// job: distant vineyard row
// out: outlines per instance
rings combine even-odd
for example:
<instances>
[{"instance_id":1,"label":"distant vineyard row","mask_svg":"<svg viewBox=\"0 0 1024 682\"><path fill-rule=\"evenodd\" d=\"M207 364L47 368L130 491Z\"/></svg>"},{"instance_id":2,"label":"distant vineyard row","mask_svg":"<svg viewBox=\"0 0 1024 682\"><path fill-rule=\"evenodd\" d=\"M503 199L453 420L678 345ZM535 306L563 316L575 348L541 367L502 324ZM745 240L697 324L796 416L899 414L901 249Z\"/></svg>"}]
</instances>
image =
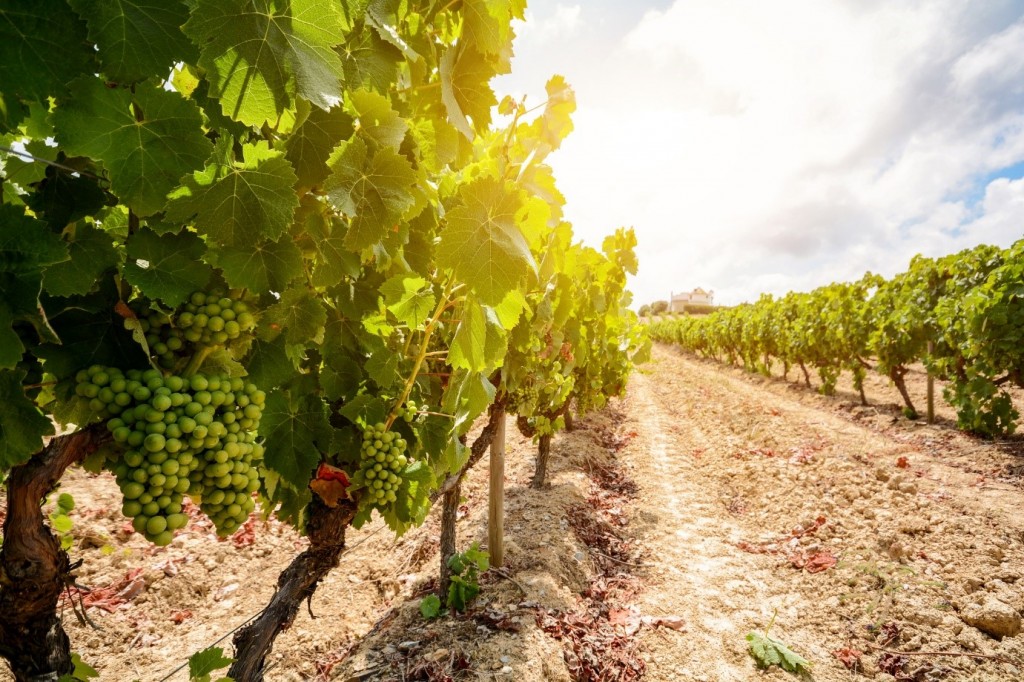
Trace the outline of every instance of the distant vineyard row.
<instances>
[{"instance_id":1,"label":"distant vineyard row","mask_svg":"<svg viewBox=\"0 0 1024 682\"><path fill-rule=\"evenodd\" d=\"M841 371L849 370L864 402L863 380L871 369L889 377L904 398L906 415L916 418L917 410L907 391L904 378L912 364L922 361L932 375L946 381L944 397L956 410L960 428L988 436L1012 434L1020 417L1006 388L1012 385L1024 387L1024 239L1006 249L985 245L936 259L915 256L906 271L888 279L869 273L856 282L830 284L806 293L789 293L778 299L766 293L755 303L719 311L705 317L685 317L655 321L649 329L653 339L677 344L690 353L743 366L748 370L768 374L774 362L782 365L784 375L797 366L810 386L810 367L817 370L823 394L832 395Z\"/></svg>"}]
</instances>

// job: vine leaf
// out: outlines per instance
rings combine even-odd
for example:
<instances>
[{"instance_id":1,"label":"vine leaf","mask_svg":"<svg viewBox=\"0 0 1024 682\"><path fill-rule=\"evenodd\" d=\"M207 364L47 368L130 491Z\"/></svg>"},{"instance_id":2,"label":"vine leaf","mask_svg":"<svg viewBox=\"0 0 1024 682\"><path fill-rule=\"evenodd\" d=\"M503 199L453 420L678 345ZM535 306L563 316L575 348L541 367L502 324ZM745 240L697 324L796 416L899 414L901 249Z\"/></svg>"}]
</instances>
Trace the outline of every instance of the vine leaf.
<instances>
[{"instance_id":1,"label":"vine leaf","mask_svg":"<svg viewBox=\"0 0 1024 682\"><path fill-rule=\"evenodd\" d=\"M357 34L351 35L345 45L338 49L342 58L346 82L351 86L364 85L381 92L386 92L397 78L399 64L403 58L401 51L381 38L374 29L365 28Z\"/></svg>"},{"instance_id":2,"label":"vine leaf","mask_svg":"<svg viewBox=\"0 0 1024 682\"><path fill-rule=\"evenodd\" d=\"M15 319L13 313L4 301L0 301L0 369L14 369L21 360L24 353L25 348L13 326Z\"/></svg>"},{"instance_id":3,"label":"vine leaf","mask_svg":"<svg viewBox=\"0 0 1024 682\"><path fill-rule=\"evenodd\" d=\"M435 296L427 280L418 276L396 275L383 283L380 288L386 307L402 322L412 329L417 328L427 320L434 308L436 303Z\"/></svg>"},{"instance_id":4,"label":"vine leaf","mask_svg":"<svg viewBox=\"0 0 1024 682\"><path fill-rule=\"evenodd\" d=\"M456 329L448 354L448 362L453 368L478 371L482 371L488 366L485 358L486 352L487 328L484 309L474 301L467 301L463 306L461 319Z\"/></svg>"},{"instance_id":5,"label":"vine leaf","mask_svg":"<svg viewBox=\"0 0 1024 682\"><path fill-rule=\"evenodd\" d=\"M331 156L328 164L332 172L324 186L330 201L340 211L352 219L345 237L345 247L358 251L378 243L394 228L404 212L415 203L412 188L416 178L415 171L405 157L387 148L380 149L371 155L365 142L357 138L339 146Z\"/></svg>"},{"instance_id":6,"label":"vine leaf","mask_svg":"<svg viewBox=\"0 0 1024 682\"><path fill-rule=\"evenodd\" d=\"M510 291L518 287L529 272L537 268L527 243L517 224L516 216L523 203L522 191L509 189L502 181L484 177L460 188L459 195L463 203L448 214L448 224L441 234L438 259L441 266L453 269L458 277L468 283L486 304L496 305L500 303Z\"/></svg>"},{"instance_id":7,"label":"vine leaf","mask_svg":"<svg viewBox=\"0 0 1024 682\"><path fill-rule=\"evenodd\" d=\"M360 133L376 142L380 147L389 147L395 150L399 148L408 130L408 124L393 108L389 99L380 94L366 90L358 90L350 94L350 105L358 119Z\"/></svg>"},{"instance_id":8,"label":"vine leaf","mask_svg":"<svg viewBox=\"0 0 1024 682\"><path fill-rule=\"evenodd\" d=\"M28 373L23 370L13 370L0 369L0 471L24 463L43 447L43 437L55 434L52 422L40 412L33 402L25 394L21 385Z\"/></svg>"},{"instance_id":9,"label":"vine leaf","mask_svg":"<svg viewBox=\"0 0 1024 682\"><path fill-rule=\"evenodd\" d=\"M115 3L104 0L70 0L70 6L87 22L89 40L96 44L103 72L109 79L119 83L139 82L149 76L167 74L176 62L194 63L198 53L179 27L188 20L188 5L180 0L119 0Z\"/></svg>"},{"instance_id":10,"label":"vine leaf","mask_svg":"<svg viewBox=\"0 0 1024 682\"><path fill-rule=\"evenodd\" d=\"M766 633L763 635L756 632L747 633L746 638L749 644L749 651L759 667L766 668L773 666L778 666L789 672L799 674L806 674L810 672L811 663L800 655L795 653L784 643Z\"/></svg>"},{"instance_id":11,"label":"vine leaf","mask_svg":"<svg viewBox=\"0 0 1024 682\"><path fill-rule=\"evenodd\" d=\"M199 237L189 232L159 235L145 227L130 237L127 243L127 261L124 268L125 277L149 297L159 299L168 305L175 306L185 301L192 292L204 290L212 275L212 269L200 260L207 249Z\"/></svg>"},{"instance_id":12,"label":"vine leaf","mask_svg":"<svg viewBox=\"0 0 1024 682\"><path fill-rule=\"evenodd\" d=\"M273 122L293 105L298 95L322 109L330 109L341 101L341 84L345 80L341 59L332 47L343 43L351 26L340 3L305 0L282 2L271 0L199 0L183 30L200 48L199 66L205 69L211 96L220 100L225 115L251 126L260 126L267 121Z\"/></svg>"},{"instance_id":13,"label":"vine leaf","mask_svg":"<svg viewBox=\"0 0 1024 682\"><path fill-rule=\"evenodd\" d=\"M166 215L169 221L185 222L194 216L196 229L223 246L247 246L262 238L277 240L292 223L299 201L294 191L297 178L293 168L281 152L270 150L266 142L242 146L243 162L231 163L231 140L226 138L224 144L218 145L213 162L185 179L182 186L170 194Z\"/></svg>"},{"instance_id":14,"label":"vine leaf","mask_svg":"<svg viewBox=\"0 0 1024 682\"><path fill-rule=\"evenodd\" d=\"M223 247L216 252L208 254L222 271L229 285L234 288L245 288L255 291L280 291L303 274L302 252L291 239L284 237L275 242L269 241L235 247Z\"/></svg>"},{"instance_id":15,"label":"vine leaf","mask_svg":"<svg viewBox=\"0 0 1024 682\"><path fill-rule=\"evenodd\" d=\"M68 260L70 256L65 245L56 233L46 228L45 224L25 214L23 209L16 206L0 205L0 273L19 275L39 272L48 266Z\"/></svg>"},{"instance_id":16,"label":"vine leaf","mask_svg":"<svg viewBox=\"0 0 1024 682\"><path fill-rule=\"evenodd\" d=\"M86 38L86 26L78 17L67 11L64 0L34 0L30 2L4 3L0 8L0 81L3 85L4 94L29 100L45 101L48 96L63 92L65 84L80 74L95 72L94 54Z\"/></svg>"},{"instance_id":17,"label":"vine leaf","mask_svg":"<svg viewBox=\"0 0 1024 682\"><path fill-rule=\"evenodd\" d=\"M51 339L53 335L39 306L39 297L43 275L46 268L69 260L68 249L56 233L50 230L41 222L25 214L20 207L0 204L0 289L5 293L0 306L0 340L4 341L0 355L0 367L13 368L21 358L25 347L11 327L16 320L23 319L30 321L41 335Z\"/></svg>"},{"instance_id":18,"label":"vine leaf","mask_svg":"<svg viewBox=\"0 0 1024 682\"><path fill-rule=\"evenodd\" d=\"M470 140L476 139L474 129L482 133L489 128L491 120L491 110L498 102L489 84L491 79L496 73L494 66L482 55L470 46L461 43L446 50L441 59L439 67L440 72L442 100L448 114L449 121Z\"/></svg>"},{"instance_id":19,"label":"vine leaf","mask_svg":"<svg viewBox=\"0 0 1024 682\"><path fill-rule=\"evenodd\" d=\"M494 386L483 374L464 370L457 370L452 376L442 400L442 408L444 412L455 416L454 425L455 432L460 435L470 428L474 419L484 412L493 400L496 390Z\"/></svg>"},{"instance_id":20,"label":"vine leaf","mask_svg":"<svg viewBox=\"0 0 1024 682\"><path fill-rule=\"evenodd\" d=\"M299 489L304 489L310 480L311 474L321 459L320 450L329 447L332 437L332 431L328 418L328 407L321 397L307 393L299 397L289 391L275 390L268 394L261 418L261 433L266 435L265 452L265 464L278 473L286 482Z\"/></svg>"},{"instance_id":21,"label":"vine leaf","mask_svg":"<svg viewBox=\"0 0 1024 682\"><path fill-rule=\"evenodd\" d=\"M210 682L212 673L231 664L233 659L226 657L220 647L211 646L192 655L188 660L190 682Z\"/></svg>"},{"instance_id":22,"label":"vine leaf","mask_svg":"<svg viewBox=\"0 0 1024 682\"><path fill-rule=\"evenodd\" d=\"M151 83L140 83L133 91L107 88L103 81L94 77L81 77L70 84L71 98L60 102L52 115L57 139L69 154L89 157L101 161L110 174L111 190L139 216L148 216L161 210L165 206L167 194L178 185L181 177L199 168L210 154L212 146L203 133L201 114L196 106L176 93L164 90Z\"/></svg>"},{"instance_id":23,"label":"vine leaf","mask_svg":"<svg viewBox=\"0 0 1024 682\"><path fill-rule=\"evenodd\" d=\"M306 288L292 288L284 291L278 302L266 310L261 321L260 335L266 339L272 339L283 333L288 345L304 345L311 342L320 344L324 339L327 312L322 302Z\"/></svg>"},{"instance_id":24,"label":"vine leaf","mask_svg":"<svg viewBox=\"0 0 1024 682\"><path fill-rule=\"evenodd\" d=\"M74 228L74 239L68 244L70 260L55 264L46 269L43 276L43 287L47 293L57 296L70 296L90 291L96 284L101 274L118 263L119 257L111 238L105 231L81 222Z\"/></svg>"},{"instance_id":25,"label":"vine leaf","mask_svg":"<svg viewBox=\"0 0 1024 682\"><path fill-rule=\"evenodd\" d=\"M465 0L463 4L464 22L464 38L471 43L483 54L499 56L506 60L511 58L511 42L513 35L511 20L514 16L519 19L523 18L520 10L522 3L505 0Z\"/></svg>"},{"instance_id":26,"label":"vine leaf","mask_svg":"<svg viewBox=\"0 0 1024 682\"><path fill-rule=\"evenodd\" d=\"M310 111L285 142L285 157L294 167L300 186L306 188L318 185L330 174L327 164L331 151L342 141L350 138L354 130L352 117L340 107L325 111L300 100L300 108L304 106Z\"/></svg>"}]
</instances>

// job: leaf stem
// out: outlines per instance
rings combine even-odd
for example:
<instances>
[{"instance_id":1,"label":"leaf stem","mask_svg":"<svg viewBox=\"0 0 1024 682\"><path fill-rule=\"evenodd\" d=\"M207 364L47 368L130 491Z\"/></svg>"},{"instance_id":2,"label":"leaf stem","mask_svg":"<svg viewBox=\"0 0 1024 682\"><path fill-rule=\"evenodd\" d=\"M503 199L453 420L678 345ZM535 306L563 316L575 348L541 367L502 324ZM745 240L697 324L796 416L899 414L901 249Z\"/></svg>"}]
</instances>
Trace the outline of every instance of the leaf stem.
<instances>
[{"instance_id":1,"label":"leaf stem","mask_svg":"<svg viewBox=\"0 0 1024 682\"><path fill-rule=\"evenodd\" d=\"M773 612L773 614L768 625L765 629L765 638L767 639L769 636L769 632L771 628L775 621L777 615L778 609L776 608Z\"/></svg>"}]
</instances>

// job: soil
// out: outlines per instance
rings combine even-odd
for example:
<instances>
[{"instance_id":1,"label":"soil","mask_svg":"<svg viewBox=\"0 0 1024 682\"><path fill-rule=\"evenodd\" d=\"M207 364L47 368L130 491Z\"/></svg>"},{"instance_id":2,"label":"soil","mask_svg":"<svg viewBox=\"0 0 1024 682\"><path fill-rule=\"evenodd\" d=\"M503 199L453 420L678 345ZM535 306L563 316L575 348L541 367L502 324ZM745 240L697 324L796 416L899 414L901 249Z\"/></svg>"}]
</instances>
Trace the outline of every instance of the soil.
<instances>
[{"instance_id":1,"label":"soil","mask_svg":"<svg viewBox=\"0 0 1024 682\"><path fill-rule=\"evenodd\" d=\"M633 376L626 396L553 440L548 488L529 489L536 446L509 426L506 461L506 558L504 567L484 574L481 594L467 613L425 622L418 601L433 588L438 571L439 510L398 540L378 521L348 535L349 548L311 601L274 647L266 680L658 680L718 682L793 678L777 666L761 672L748 652L747 634L772 624L770 634L813 663L811 678L820 682L859 680L942 680L980 682L1024 680L1024 635L1018 634L1024 605L1024 440L983 441L957 431L939 390L937 424L903 418L897 393L883 377L870 376L865 408L846 379L835 397L824 398L796 381L762 377L684 356L672 348L657 347L652 361ZM305 544L284 524L256 520L231 540L217 540L208 525L195 521L166 548L151 548L120 515L120 496L111 478L74 471L61 488L75 497L72 559L83 559L77 581L95 590L84 598L91 626L77 621L67 600L63 617L75 650L101 673L101 680L187 680L182 665L189 654L218 642L229 649L230 634L266 605L279 572ZM486 544L487 466L482 461L464 482L458 545ZM911 373L909 388L923 412L924 374Z\"/></svg>"}]
</instances>

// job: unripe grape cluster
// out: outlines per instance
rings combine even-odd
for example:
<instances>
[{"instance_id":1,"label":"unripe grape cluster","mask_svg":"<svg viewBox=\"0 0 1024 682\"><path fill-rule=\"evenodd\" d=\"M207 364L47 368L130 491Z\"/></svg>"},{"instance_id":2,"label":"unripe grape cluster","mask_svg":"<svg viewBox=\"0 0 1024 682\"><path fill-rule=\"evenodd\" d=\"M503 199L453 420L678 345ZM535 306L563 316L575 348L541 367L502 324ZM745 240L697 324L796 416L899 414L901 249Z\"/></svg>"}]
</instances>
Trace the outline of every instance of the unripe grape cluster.
<instances>
[{"instance_id":1,"label":"unripe grape cluster","mask_svg":"<svg viewBox=\"0 0 1024 682\"><path fill-rule=\"evenodd\" d=\"M387 430L386 425L381 422L366 428L363 433L359 474L365 484L367 493L371 498L371 502L381 506L386 506L396 501L402 474L409 460L406 454L408 445L406 440L397 432Z\"/></svg>"},{"instance_id":2,"label":"unripe grape cluster","mask_svg":"<svg viewBox=\"0 0 1024 682\"><path fill-rule=\"evenodd\" d=\"M173 368L182 355L191 355L194 347L209 346L222 346L255 329L255 318L246 303L225 298L220 292L209 293L194 292L179 310L171 315L151 309L147 303L135 311L150 350L160 366L169 369ZM126 327L131 326L131 321L125 320Z\"/></svg>"},{"instance_id":3,"label":"unripe grape cluster","mask_svg":"<svg viewBox=\"0 0 1024 682\"><path fill-rule=\"evenodd\" d=\"M413 422L419 414L419 408L414 400L411 399L406 402L406 404L397 408L396 412L396 416L402 419L407 423Z\"/></svg>"},{"instance_id":4,"label":"unripe grape cluster","mask_svg":"<svg viewBox=\"0 0 1024 682\"><path fill-rule=\"evenodd\" d=\"M124 497L123 514L133 518L133 527L157 546L171 543L173 531L186 526L188 518L182 511L183 494L189 494L212 520L219 534L231 534L247 519L255 504L250 494L260 486L256 464L263 456L262 446L254 441L266 395L254 385L241 379L215 375L167 376L156 370L122 370L94 365L76 375L76 393L89 401L90 407L104 418L115 442L124 448L123 454L110 465Z\"/></svg>"},{"instance_id":5,"label":"unripe grape cluster","mask_svg":"<svg viewBox=\"0 0 1024 682\"><path fill-rule=\"evenodd\" d=\"M245 303L221 296L218 292L207 294L195 291L176 317L175 325L184 331L185 339L198 345L208 346L221 345L236 339L241 335L252 331L255 327L255 318Z\"/></svg>"}]
</instances>

